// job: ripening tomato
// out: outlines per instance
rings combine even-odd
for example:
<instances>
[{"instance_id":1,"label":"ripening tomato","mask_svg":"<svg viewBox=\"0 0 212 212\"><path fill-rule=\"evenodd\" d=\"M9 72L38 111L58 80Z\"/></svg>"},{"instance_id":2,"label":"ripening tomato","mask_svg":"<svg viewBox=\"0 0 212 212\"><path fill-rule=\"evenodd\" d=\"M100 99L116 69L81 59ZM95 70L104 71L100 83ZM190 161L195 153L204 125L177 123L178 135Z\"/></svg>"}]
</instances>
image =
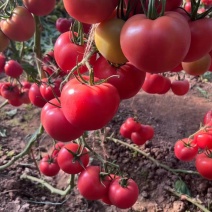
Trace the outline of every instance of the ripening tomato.
<instances>
[{"instance_id":1,"label":"ripening tomato","mask_svg":"<svg viewBox=\"0 0 212 212\"><path fill-rule=\"evenodd\" d=\"M4 34L10 39L15 41L19 41L20 42L29 40L34 34L35 30L35 23L34 19L32 15L26 8L21 6L17 6L13 11L11 17L4 20L1 20L1 29Z\"/></svg>"},{"instance_id":2,"label":"ripening tomato","mask_svg":"<svg viewBox=\"0 0 212 212\"><path fill-rule=\"evenodd\" d=\"M43 157L39 164L39 169L41 172L42 173L46 176L50 176L50 177L54 176L58 174L60 170L60 168L57 162L57 159L50 156L51 155L47 155Z\"/></svg>"},{"instance_id":3,"label":"ripening tomato","mask_svg":"<svg viewBox=\"0 0 212 212\"><path fill-rule=\"evenodd\" d=\"M148 19L145 15L139 14L133 16L126 21L121 31L120 41L122 50L125 56L128 60L130 62L139 69L146 72L155 73L165 72L170 70L177 66L183 60L187 53L190 46L191 35L190 30L188 23L182 15L176 12L166 12L165 15L153 20Z\"/></svg>"},{"instance_id":4,"label":"ripening tomato","mask_svg":"<svg viewBox=\"0 0 212 212\"><path fill-rule=\"evenodd\" d=\"M37 16L44 16L50 14L54 9L56 2L56 0L50 0L46 1L40 0L23 0L23 3L25 6L29 11L30 12Z\"/></svg>"},{"instance_id":5,"label":"ripening tomato","mask_svg":"<svg viewBox=\"0 0 212 212\"><path fill-rule=\"evenodd\" d=\"M38 107L42 107L41 108L46 104L46 100L44 100L40 92L40 90L39 86L35 83L33 83L30 88L29 91L29 98L32 104Z\"/></svg>"},{"instance_id":6,"label":"ripening tomato","mask_svg":"<svg viewBox=\"0 0 212 212\"><path fill-rule=\"evenodd\" d=\"M212 38L212 22L211 18L202 18L204 19L199 19L194 21L190 21L188 22L190 27L191 37L191 41L188 53L187 54L183 60L183 62L190 62L195 61L201 58L205 55L211 51L212 47L211 36Z\"/></svg>"},{"instance_id":7,"label":"ripening tomato","mask_svg":"<svg viewBox=\"0 0 212 212\"><path fill-rule=\"evenodd\" d=\"M194 159L198 152L198 147L195 142L195 141L188 138L184 138L184 139L179 140L175 143L174 147L174 151L175 155L179 160L184 161L190 161Z\"/></svg>"},{"instance_id":8,"label":"ripening tomato","mask_svg":"<svg viewBox=\"0 0 212 212\"><path fill-rule=\"evenodd\" d=\"M69 80L69 84L65 86L61 93L61 104L63 112L67 120L72 124L78 128L84 130L94 130L99 129L105 126L113 117L116 113L120 102L120 98L117 89L112 85L108 83L97 84L95 85L90 85L78 83L73 84Z\"/></svg>"},{"instance_id":9,"label":"ripening tomato","mask_svg":"<svg viewBox=\"0 0 212 212\"><path fill-rule=\"evenodd\" d=\"M58 18L56 21L56 29L61 33L63 33L69 31L72 24L73 24L74 20L75 19L69 18L70 19L66 18Z\"/></svg>"},{"instance_id":10,"label":"ripening tomato","mask_svg":"<svg viewBox=\"0 0 212 212\"><path fill-rule=\"evenodd\" d=\"M58 164L62 170L66 173L71 174L77 174L81 172L85 169L88 164L89 160L89 156L88 152L86 148L84 148L78 144L74 143L71 143L64 145L59 152L57 156L57 160Z\"/></svg>"},{"instance_id":11,"label":"ripening tomato","mask_svg":"<svg viewBox=\"0 0 212 212\"><path fill-rule=\"evenodd\" d=\"M48 101L55 98L60 97L61 92L60 91L60 85L62 81L62 79L58 78L57 79L49 78L50 79L46 78L43 78L41 81L42 83L40 87L40 92L43 98L47 101Z\"/></svg>"},{"instance_id":12,"label":"ripening tomato","mask_svg":"<svg viewBox=\"0 0 212 212\"><path fill-rule=\"evenodd\" d=\"M20 90L18 86L15 84L13 84L9 82L5 82L1 87L1 93L2 97L4 97L6 99L10 100L14 100L14 101L18 99Z\"/></svg>"},{"instance_id":13,"label":"ripening tomato","mask_svg":"<svg viewBox=\"0 0 212 212\"><path fill-rule=\"evenodd\" d=\"M104 58L112 63L119 64L123 64L128 61L127 60L122 51L120 44L120 33L123 26L125 22L124 20L116 18L114 18L100 23L95 30L94 38L96 46L98 50Z\"/></svg>"},{"instance_id":14,"label":"ripening tomato","mask_svg":"<svg viewBox=\"0 0 212 212\"><path fill-rule=\"evenodd\" d=\"M53 156L51 157L57 157L58 154L61 149L65 144L64 142L57 142L54 146L54 148L51 155Z\"/></svg>"},{"instance_id":15,"label":"ripening tomato","mask_svg":"<svg viewBox=\"0 0 212 212\"><path fill-rule=\"evenodd\" d=\"M17 78L23 73L23 69L19 62L18 62L14 60L10 60L8 61L7 61L4 67L5 72L7 76L9 76L13 78Z\"/></svg>"},{"instance_id":16,"label":"ripening tomato","mask_svg":"<svg viewBox=\"0 0 212 212\"><path fill-rule=\"evenodd\" d=\"M208 54L205 55L199 59L192 62L182 62L182 66L185 72L188 74L195 76L201 75L208 71L211 64L211 56Z\"/></svg>"},{"instance_id":17,"label":"ripening tomato","mask_svg":"<svg viewBox=\"0 0 212 212\"><path fill-rule=\"evenodd\" d=\"M185 79L186 80L176 80L172 81L171 85L171 89L174 94L179 96L183 96L183 95L187 94L190 88L190 86L189 81Z\"/></svg>"},{"instance_id":18,"label":"ripening tomato","mask_svg":"<svg viewBox=\"0 0 212 212\"><path fill-rule=\"evenodd\" d=\"M65 142L77 139L78 138L83 134L83 130L79 129L70 123L65 117L58 101L60 99L53 98L55 99L50 100L50 102L46 103L42 109L41 114L41 122L45 130L53 139L58 140Z\"/></svg>"},{"instance_id":19,"label":"ripening tomato","mask_svg":"<svg viewBox=\"0 0 212 212\"><path fill-rule=\"evenodd\" d=\"M206 151L202 153L197 155L196 157L196 161L195 162L196 168L200 175L205 178L209 180L212 180L212 158L211 153L206 152Z\"/></svg>"},{"instance_id":20,"label":"ripening tomato","mask_svg":"<svg viewBox=\"0 0 212 212\"><path fill-rule=\"evenodd\" d=\"M103 198L108 192L109 187L110 183L110 178L107 176L101 176L101 171L99 166L88 166L85 170L81 172L78 178L77 185L79 192L83 197L89 200L97 200Z\"/></svg>"},{"instance_id":21,"label":"ripening tomato","mask_svg":"<svg viewBox=\"0 0 212 212\"><path fill-rule=\"evenodd\" d=\"M203 124L206 125L207 123L207 126L210 122L212 126L212 110L210 110L206 112L203 119Z\"/></svg>"},{"instance_id":22,"label":"ripening tomato","mask_svg":"<svg viewBox=\"0 0 212 212\"><path fill-rule=\"evenodd\" d=\"M134 180L130 179L124 179L118 178L114 180L110 183L108 195L110 200L112 204L121 209L126 209L131 207L134 205L138 198L139 193L139 189L138 186Z\"/></svg>"},{"instance_id":23,"label":"ripening tomato","mask_svg":"<svg viewBox=\"0 0 212 212\"><path fill-rule=\"evenodd\" d=\"M95 63L93 67L94 72L94 76L100 79L105 79L110 78L106 81L116 87L117 89L121 99L127 99L132 97L136 95L139 91L144 82L145 77L146 73L138 69L130 63L129 62L125 64L118 67L112 66L104 57L100 56Z\"/></svg>"},{"instance_id":24,"label":"ripening tomato","mask_svg":"<svg viewBox=\"0 0 212 212\"><path fill-rule=\"evenodd\" d=\"M78 63L82 61L86 47L86 45L78 45L72 42L72 34L69 30L68 32L62 33L57 39L54 46L54 56L57 64L62 70L65 74L69 73L77 64ZM93 64L96 60L96 55L94 54L90 59L90 64L93 65ZM79 67L79 71L82 73L87 72L87 70L86 66L82 66L84 67Z\"/></svg>"},{"instance_id":25,"label":"ripening tomato","mask_svg":"<svg viewBox=\"0 0 212 212\"><path fill-rule=\"evenodd\" d=\"M6 62L6 58L4 54L2 53L0 53L0 73L4 71L4 67Z\"/></svg>"},{"instance_id":26,"label":"ripening tomato","mask_svg":"<svg viewBox=\"0 0 212 212\"><path fill-rule=\"evenodd\" d=\"M97 0L99 1L93 0L88 1L86 0L63 0L64 5L65 9L70 16L79 21L84 23L93 24L101 22L107 19L112 13L118 4L119 0Z\"/></svg>"},{"instance_id":27,"label":"ripening tomato","mask_svg":"<svg viewBox=\"0 0 212 212\"><path fill-rule=\"evenodd\" d=\"M0 52L2 52L7 49L7 48L9 45L10 41L8 37L0 30Z\"/></svg>"}]
</instances>

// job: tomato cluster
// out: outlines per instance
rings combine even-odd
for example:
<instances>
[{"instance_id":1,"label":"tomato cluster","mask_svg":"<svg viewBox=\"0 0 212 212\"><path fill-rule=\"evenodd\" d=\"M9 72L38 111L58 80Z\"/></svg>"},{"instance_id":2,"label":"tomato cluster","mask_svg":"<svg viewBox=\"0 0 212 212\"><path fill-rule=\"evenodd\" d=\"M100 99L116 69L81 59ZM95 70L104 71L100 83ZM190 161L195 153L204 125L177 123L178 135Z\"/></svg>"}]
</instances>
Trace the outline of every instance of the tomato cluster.
<instances>
[{"instance_id":1,"label":"tomato cluster","mask_svg":"<svg viewBox=\"0 0 212 212\"><path fill-rule=\"evenodd\" d=\"M184 161L190 161L194 159L195 159L195 163L197 171L201 174L200 175L207 179L212 180L212 171L211 173L212 165L211 167L212 161L212 112L210 109L205 115L203 121L204 127L203 127L191 136L188 138L186 138L179 140L175 143L174 150L175 155L179 160Z\"/></svg>"},{"instance_id":2,"label":"tomato cluster","mask_svg":"<svg viewBox=\"0 0 212 212\"><path fill-rule=\"evenodd\" d=\"M147 140L151 140L153 138L154 134L154 128L149 125L145 125L140 123L133 118L134 117L130 117L125 120L125 122L121 125L120 130L120 134L125 138L131 139L134 144L139 145L143 145Z\"/></svg>"}]
</instances>

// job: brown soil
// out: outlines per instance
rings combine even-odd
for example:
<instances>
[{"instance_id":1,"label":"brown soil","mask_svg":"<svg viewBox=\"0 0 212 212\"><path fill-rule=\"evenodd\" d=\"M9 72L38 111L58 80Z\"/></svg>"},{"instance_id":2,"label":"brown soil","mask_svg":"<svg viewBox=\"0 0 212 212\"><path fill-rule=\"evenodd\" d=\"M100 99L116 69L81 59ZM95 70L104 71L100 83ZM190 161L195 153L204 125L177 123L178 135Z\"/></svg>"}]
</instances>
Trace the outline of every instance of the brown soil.
<instances>
[{"instance_id":1,"label":"brown soil","mask_svg":"<svg viewBox=\"0 0 212 212\"><path fill-rule=\"evenodd\" d=\"M176 175L158 166L142 155L136 155L130 150L111 141L104 142L105 152L111 160L115 160L120 166L122 171L135 180L139 184L140 193L138 201L131 209L125 210L118 209L113 206L109 206L99 201L88 201L81 197L75 187L71 193L65 197L53 194L48 190L39 184L20 178L23 173L38 177L39 175L33 162L31 154L27 155L8 168L0 172L0 211L5 212L24 212L31 211L42 212L46 211L51 212L55 211L59 212L68 211L96 211L103 212L122 211L157 212L155 211L178 212L189 211L193 212L202 211L194 205L174 195L165 189L167 186L173 188L175 182L180 178L187 184L193 198L198 201L210 211L212 208L212 182L204 179L198 175L181 173L183 174ZM127 117L136 115L141 123L152 125L155 130L155 137L145 145L141 149L160 162L167 165L171 168L178 169L195 170L194 162L181 162L175 158L173 151L174 143L179 139L187 137L197 131L204 115L211 107L212 94L211 89L211 83L199 82L195 79L191 79L192 88L187 95L180 97L175 95L170 91L165 95L151 95L147 94L142 91L132 99L126 100L121 103L118 113L108 125L111 133L115 133L115 137L129 143L130 141L121 137L118 132L120 126ZM38 127L40 120L40 109L32 106L22 106L17 108L7 105L0 112L0 165L7 163L15 155L21 152L24 148L29 138ZM51 139L44 133L33 148L34 154L37 160L48 151L51 145ZM60 189L66 189L68 176L61 171L57 176L53 178L43 177L46 181ZM94 148L102 152L97 142L94 141ZM4 101L1 97L0 102ZM95 159L92 163L96 163Z\"/></svg>"}]
</instances>

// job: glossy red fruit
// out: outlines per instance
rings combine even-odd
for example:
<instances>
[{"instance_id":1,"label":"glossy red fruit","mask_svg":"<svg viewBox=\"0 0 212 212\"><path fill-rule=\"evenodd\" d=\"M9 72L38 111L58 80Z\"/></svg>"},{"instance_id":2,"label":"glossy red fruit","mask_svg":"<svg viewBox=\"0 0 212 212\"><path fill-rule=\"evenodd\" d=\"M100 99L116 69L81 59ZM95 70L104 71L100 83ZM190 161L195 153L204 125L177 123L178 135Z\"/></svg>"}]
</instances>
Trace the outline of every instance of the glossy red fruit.
<instances>
[{"instance_id":1,"label":"glossy red fruit","mask_svg":"<svg viewBox=\"0 0 212 212\"><path fill-rule=\"evenodd\" d=\"M179 96L183 96L183 95L187 94L190 88L190 85L188 80L177 80L173 81L171 85L171 89L174 94Z\"/></svg>"},{"instance_id":2,"label":"glossy red fruit","mask_svg":"<svg viewBox=\"0 0 212 212\"><path fill-rule=\"evenodd\" d=\"M23 69L19 62L18 62L14 60L10 60L8 61L7 61L4 67L4 68L6 75L7 75L13 78L17 78L23 73Z\"/></svg>"}]
</instances>

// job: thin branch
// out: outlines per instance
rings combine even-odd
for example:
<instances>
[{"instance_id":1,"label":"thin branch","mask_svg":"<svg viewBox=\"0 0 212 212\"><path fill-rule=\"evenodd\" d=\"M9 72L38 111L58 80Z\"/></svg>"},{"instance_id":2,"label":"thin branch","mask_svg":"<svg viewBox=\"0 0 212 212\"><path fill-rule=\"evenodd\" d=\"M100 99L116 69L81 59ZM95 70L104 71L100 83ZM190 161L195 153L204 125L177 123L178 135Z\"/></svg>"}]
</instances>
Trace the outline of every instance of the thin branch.
<instances>
[{"instance_id":1,"label":"thin branch","mask_svg":"<svg viewBox=\"0 0 212 212\"><path fill-rule=\"evenodd\" d=\"M70 181L69 184L65 190L61 190L54 187L45 181L46 180L41 179L25 174L24 174L19 178L23 179L27 179L31 181L40 183L41 184L46 188L53 194L58 194L62 196L66 196L74 187L75 186L74 181L74 179L75 175L71 175Z\"/></svg>"},{"instance_id":2,"label":"thin branch","mask_svg":"<svg viewBox=\"0 0 212 212\"><path fill-rule=\"evenodd\" d=\"M195 171L179 169L173 169L168 166L164 164L163 164L157 160L152 157L148 154L143 151L137 147L131 144L129 144L120 140L114 138L108 137L106 139L110 140L116 143L118 143L131 149L132 149L141 154L150 160L155 164L160 167L161 167L166 170L175 174L180 173L191 174L195 174L199 175L199 173Z\"/></svg>"},{"instance_id":3,"label":"thin branch","mask_svg":"<svg viewBox=\"0 0 212 212\"><path fill-rule=\"evenodd\" d=\"M13 164L19 159L23 157L27 154L28 154L31 148L37 140L42 134L43 132L43 128L41 124L40 126L31 137L29 141L28 142L28 143L25 148L22 152L15 156L7 163L1 166L0 165L0 170L3 170L7 168Z\"/></svg>"},{"instance_id":4,"label":"thin branch","mask_svg":"<svg viewBox=\"0 0 212 212\"><path fill-rule=\"evenodd\" d=\"M190 197L186 195L183 195L177 192L173 189L169 187L165 186L167 187L164 188L173 194L179 197L183 200L187 200L188 201L196 206L204 212L210 212L209 210L202 205L198 203L195 199Z\"/></svg>"}]
</instances>

